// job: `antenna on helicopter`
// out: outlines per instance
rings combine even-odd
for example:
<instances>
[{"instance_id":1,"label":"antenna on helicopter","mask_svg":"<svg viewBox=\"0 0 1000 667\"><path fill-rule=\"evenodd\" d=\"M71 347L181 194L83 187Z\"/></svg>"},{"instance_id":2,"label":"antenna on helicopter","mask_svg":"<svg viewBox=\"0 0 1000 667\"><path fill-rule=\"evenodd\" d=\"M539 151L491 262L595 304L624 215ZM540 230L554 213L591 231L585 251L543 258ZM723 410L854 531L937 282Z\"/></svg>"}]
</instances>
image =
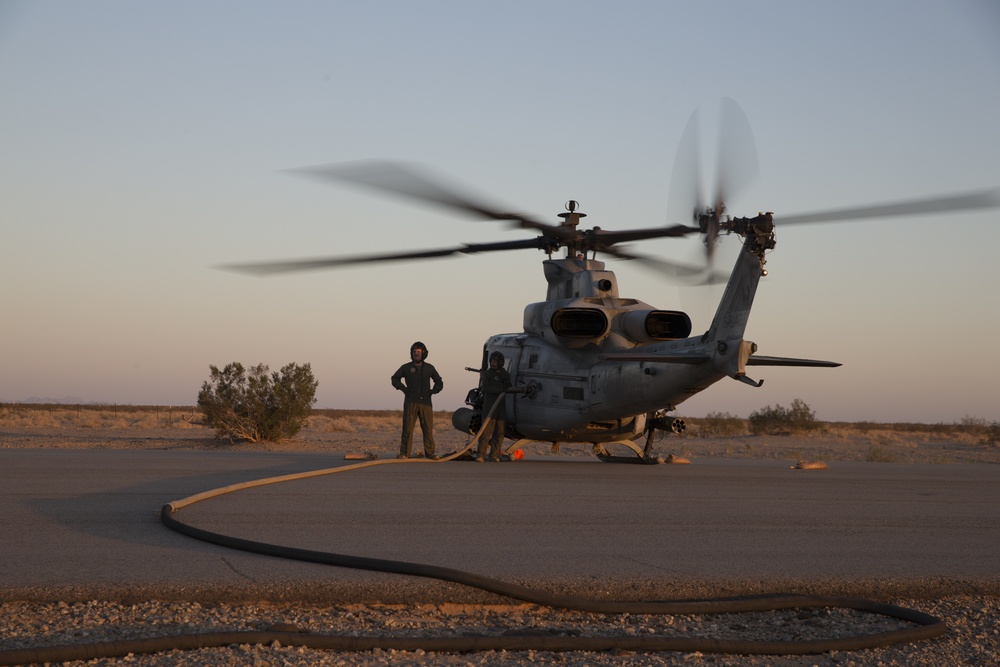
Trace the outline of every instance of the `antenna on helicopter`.
<instances>
[{"instance_id":1,"label":"antenna on helicopter","mask_svg":"<svg viewBox=\"0 0 1000 667\"><path fill-rule=\"evenodd\" d=\"M578 212L579 202L575 200L568 200L564 206L567 212L558 214L558 217L562 218L563 220L562 226L574 228L578 226L580 219L587 217L585 213Z\"/></svg>"}]
</instances>

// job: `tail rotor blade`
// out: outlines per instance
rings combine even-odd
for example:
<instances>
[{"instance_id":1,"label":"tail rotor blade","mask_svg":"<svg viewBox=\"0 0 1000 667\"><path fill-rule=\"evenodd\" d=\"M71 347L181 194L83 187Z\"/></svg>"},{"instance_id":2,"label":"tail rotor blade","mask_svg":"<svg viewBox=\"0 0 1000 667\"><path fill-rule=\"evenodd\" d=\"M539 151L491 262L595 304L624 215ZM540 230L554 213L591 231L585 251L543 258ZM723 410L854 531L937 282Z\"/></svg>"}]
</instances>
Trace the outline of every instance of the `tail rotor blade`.
<instances>
[{"instance_id":1,"label":"tail rotor blade","mask_svg":"<svg viewBox=\"0 0 1000 667\"><path fill-rule=\"evenodd\" d=\"M732 98L723 98L720 113L718 172L718 183L716 203L726 202L759 178L759 164L755 142L749 122L741 107Z\"/></svg>"},{"instance_id":2,"label":"tail rotor blade","mask_svg":"<svg viewBox=\"0 0 1000 667\"><path fill-rule=\"evenodd\" d=\"M667 204L667 221L672 224L680 223L688 225L704 210L705 204L702 192L701 179L699 125L699 117L697 109L690 117L679 142L672 171Z\"/></svg>"}]
</instances>

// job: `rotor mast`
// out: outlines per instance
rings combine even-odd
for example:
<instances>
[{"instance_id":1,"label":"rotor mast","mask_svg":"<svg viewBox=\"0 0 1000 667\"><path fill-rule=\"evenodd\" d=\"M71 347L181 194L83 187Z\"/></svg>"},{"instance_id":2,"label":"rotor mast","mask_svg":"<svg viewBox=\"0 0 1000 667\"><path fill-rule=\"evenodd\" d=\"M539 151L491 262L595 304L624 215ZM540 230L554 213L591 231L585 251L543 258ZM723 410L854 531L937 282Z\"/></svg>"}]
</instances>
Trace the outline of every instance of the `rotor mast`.
<instances>
[{"instance_id":1,"label":"rotor mast","mask_svg":"<svg viewBox=\"0 0 1000 667\"><path fill-rule=\"evenodd\" d=\"M562 219L561 228L576 231L581 219L587 216L585 213L579 212L579 202L575 200L568 200L564 206L567 211L557 215ZM576 243L567 241L566 246L566 258L572 258L585 259L585 257L577 257L580 250Z\"/></svg>"}]
</instances>

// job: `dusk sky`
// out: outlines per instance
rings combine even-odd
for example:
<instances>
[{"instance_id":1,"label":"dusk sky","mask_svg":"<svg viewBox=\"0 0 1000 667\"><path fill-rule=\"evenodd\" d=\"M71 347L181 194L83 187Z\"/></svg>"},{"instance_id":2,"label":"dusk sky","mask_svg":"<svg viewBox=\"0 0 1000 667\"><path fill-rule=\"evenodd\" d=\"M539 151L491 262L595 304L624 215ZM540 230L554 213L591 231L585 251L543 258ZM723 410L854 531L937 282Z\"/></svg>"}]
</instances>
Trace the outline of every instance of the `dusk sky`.
<instances>
[{"instance_id":1,"label":"dusk sky","mask_svg":"<svg viewBox=\"0 0 1000 667\"><path fill-rule=\"evenodd\" d=\"M588 225L611 229L668 225L668 202L677 143L692 111L703 109L706 185L715 153L713 115L722 97L736 99L750 121L759 157L760 178L727 203L736 216L775 211L778 234L746 333L762 354L836 360L837 369L751 368L758 390L727 379L679 407L681 417L726 412L743 417L764 406L804 400L823 421L954 422L968 416L1000 421L1000 209L781 228L780 215L1000 188L1000 4L993 0L848 0L841 2L436 1L324 2L174 1L170 2L7 0L0 4L0 194L3 236L0 245L0 402L49 400L147 405L193 405L210 365L310 363L319 383L317 408L396 409L402 401L388 381L416 339L423 341L446 384L434 407L449 411L461 406L488 335L521 330L523 306L545 298L540 251L529 250L260 278L219 271L220 264L330 255L370 254L525 238L532 234L348 187L323 184L287 171L311 165L378 157L422 164L476 193L554 223L568 198L579 200ZM680 287L640 266L608 258L623 296L690 313L696 333L706 329L721 289ZM698 256L699 240L643 241L635 251L686 261ZM722 258L731 263L735 238L724 240Z\"/></svg>"}]
</instances>

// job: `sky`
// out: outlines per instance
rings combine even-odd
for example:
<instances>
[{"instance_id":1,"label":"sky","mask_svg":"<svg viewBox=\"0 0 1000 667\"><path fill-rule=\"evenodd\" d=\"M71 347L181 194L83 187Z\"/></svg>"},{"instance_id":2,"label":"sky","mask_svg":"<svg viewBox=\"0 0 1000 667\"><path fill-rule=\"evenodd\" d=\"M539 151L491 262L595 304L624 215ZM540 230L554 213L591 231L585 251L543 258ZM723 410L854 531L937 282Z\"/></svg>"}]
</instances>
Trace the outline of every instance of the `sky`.
<instances>
[{"instance_id":1,"label":"sky","mask_svg":"<svg viewBox=\"0 0 1000 667\"><path fill-rule=\"evenodd\" d=\"M524 305L544 299L543 252L530 250L261 278L220 271L220 264L330 255L366 254L519 239L528 233L344 186L326 185L288 172L299 167L375 157L422 164L476 193L555 223L566 199L579 200L587 225L613 229L667 225L667 205L677 145L691 113L702 110L703 178L711 189L715 136L712 117L724 96L738 101L754 133L761 175L727 202L737 216L775 211L778 236L746 332L762 354L837 360L837 369L751 368L760 389L726 379L679 407L682 417L721 412L739 416L801 398L821 420L950 423L969 417L1000 420L1000 306L1000 210L781 227L780 215L1000 187L1000 5L991 0L847 0L835 3L530 0L330 2L5 0L0 6L0 402L57 401L193 406L211 365L309 363L319 383L316 408L397 409L402 401L388 381L416 339L424 342L446 385L436 409L461 408L488 335L520 331ZM695 332L707 328L719 289L681 287L638 265L609 258L623 296L691 314ZM681 260L698 257L698 239L644 241L636 251Z\"/></svg>"}]
</instances>

